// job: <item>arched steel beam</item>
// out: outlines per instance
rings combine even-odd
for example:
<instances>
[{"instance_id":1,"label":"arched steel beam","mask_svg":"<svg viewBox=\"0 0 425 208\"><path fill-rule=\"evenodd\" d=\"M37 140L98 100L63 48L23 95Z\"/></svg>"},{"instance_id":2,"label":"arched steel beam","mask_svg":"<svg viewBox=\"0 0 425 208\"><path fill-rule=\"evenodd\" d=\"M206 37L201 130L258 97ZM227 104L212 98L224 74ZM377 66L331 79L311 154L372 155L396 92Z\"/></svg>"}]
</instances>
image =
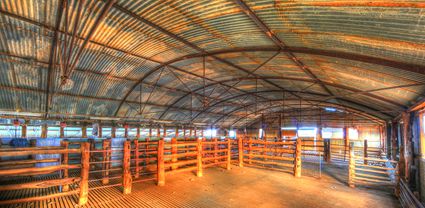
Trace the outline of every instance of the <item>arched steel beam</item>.
<instances>
[{"instance_id":1,"label":"arched steel beam","mask_svg":"<svg viewBox=\"0 0 425 208\"><path fill-rule=\"evenodd\" d=\"M360 116L364 118L370 119L370 120L375 122L376 123L380 123L380 124L385 121L382 119L364 112L361 112L360 110L345 106L340 105L335 103L325 102L313 100L309 100L312 102L317 102L319 103L314 106L320 106L327 107L331 106L354 114ZM246 107L240 107L242 108L238 108L226 113L226 114L217 119L213 124L214 125L221 120L230 116L235 112L236 112L245 108ZM270 106L264 108L259 110L260 112L271 107L282 107L282 103L278 103L278 104ZM244 116L239 118L234 122L231 124L233 125L246 117L247 116ZM282 99L277 99L279 100L275 100L272 102L280 102L284 100ZM256 103L252 103L252 104L247 105L247 107L254 105ZM251 113L247 115L251 115L255 113ZM286 102L289 99L285 99ZM321 104L323 103L327 104L325 105ZM292 99L295 100L296 102L296 99ZM298 105L300 104L295 104ZM289 105L284 105L287 106Z\"/></svg>"},{"instance_id":2,"label":"arched steel beam","mask_svg":"<svg viewBox=\"0 0 425 208\"><path fill-rule=\"evenodd\" d=\"M173 33L149 20L141 16L136 14L125 8L121 6L117 3L114 3L114 8L128 15L136 20L149 26L171 38L182 43L187 46L201 53L211 57L220 62L233 68L237 70L248 74L254 76L275 87L282 90L286 90L284 88L269 80L261 78L262 76L254 73L249 70L235 64L227 60L217 56L209 54L209 51L206 50L178 35ZM128 92L120 103L116 112L115 111L115 115L117 115L122 105L133 90L137 87L139 83L136 83ZM167 65L160 66L160 64L159 69ZM141 80L145 79L145 75Z\"/></svg>"},{"instance_id":3,"label":"arched steel beam","mask_svg":"<svg viewBox=\"0 0 425 208\"><path fill-rule=\"evenodd\" d=\"M407 87L418 86L425 85L421 83L417 84L411 84L392 87L383 88L366 91L362 91L352 88L332 83L326 82L324 82L324 83L337 88L341 88L352 91L354 92L343 96L330 96L326 99L336 98L340 98L354 94L369 94L370 96L370 92L375 92L383 90L393 89ZM266 78L275 79L280 79L296 81L303 81L308 82L315 83L314 80L298 78L284 77L268 77ZM160 116L159 119L163 119L162 118L168 111L170 109L180 101L190 94L189 92L181 97L171 104L169 108L164 111ZM244 77L240 78L235 78L227 80L220 81L221 83L234 81L247 80L255 79L256 78L248 77ZM292 91L290 92L296 93L313 94L311 95L328 96L325 94L306 92L296 91ZM385 100L399 107L405 108L404 106L395 102L389 100ZM344 99L343 101L352 103L358 105L360 104L358 103ZM192 91L195 92L200 90L204 87L200 87ZM218 83L213 83L205 86L209 87L214 85ZM375 99L379 99L381 100L383 98L377 98L373 95L371 96L376 98ZM192 119L194 119L200 115L198 114ZM207 110L209 109L204 109Z\"/></svg>"},{"instance_id":4,"label":"arched steel beam","mask_svg":"<svg viewBox=\"0 0 425 208\"><path fill-rule=\"evenodd\" d=\"M389 118L395 117L391 115L390 115L373 108L369 106L366 106L362 104L351 101L347 101L343 99L339 99L342 101L349 102L353 104L362 108L364 108L374 112L377 112ZM208 107L211 108L229 100L234 99L238 97L244 96L247 94L241 94L223 100L214 104ZM267 91L249 92L252 93L266 93L279 92L283 92L279 90L265 90ZM330 103L329 102L321 100L311 100L314 101L326 103ZM360 109L356 109L359 111L361 111L367 114L372 114ZM202 111L204 112L200 112L198 116L202 113L204 113L207 111ZM340 106L348 107L349 106L341 105ZM308 101L308 99L303 99L306 101ZM315 95L319 95L320 97L320 93ZM333 104L335 104L334 102ZM351 108L350 106L349 108Z\"/></svg>"},{"instance_id":5,"label":"arched steel beam","mask_svg":"<svg viewBox=\"0 0 425 208\"><path fill-rule=\"evenodd\" d=\"M148 77L160 69L165 66L170 66L174 69L176 68L171 66L172 64L183 60L208 56L224 54L228 53L247 52L286 52L299 53L324 56L344 59L349 60L356 61L390 67L421 74L425 75L425 66L386 59L382 58L363 55L346 52L317 49L308 48L302 47L288 47L281 49L271 46L264 46L262 47L251 47L237 48L209 51L208 54L203 53L199 53L187 55L171 60L160 65L154 68L148 72L137 82L132 86L128 92L124 97L121 102L117 111L117 113L127 98L136 87Z\"/></svg>"}]
</instances>

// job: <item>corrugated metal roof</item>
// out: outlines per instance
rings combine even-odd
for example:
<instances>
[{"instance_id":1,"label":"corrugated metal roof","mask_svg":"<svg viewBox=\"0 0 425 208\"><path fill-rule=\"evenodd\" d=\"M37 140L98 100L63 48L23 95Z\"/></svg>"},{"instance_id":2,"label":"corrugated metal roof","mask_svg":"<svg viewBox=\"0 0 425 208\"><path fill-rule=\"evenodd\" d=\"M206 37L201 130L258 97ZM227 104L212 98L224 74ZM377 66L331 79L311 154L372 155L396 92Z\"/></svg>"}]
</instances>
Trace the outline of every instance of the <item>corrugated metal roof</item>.
<instances>
[{"instance_id":1,"label":"corrugated metal roof","mask_svg":"<svg viewBox=\"0 0 425 208\"><path fill-rule=\"evenodd\" d=\"M148 0L123 1L119 0L107 13L86 45L71 76L74 85L69 89L59 89L61 78L59 63L53 64L51 102L49 108L49 113L84 116L117 116L126 119L136 118L173 120L184 123L197 122L225 125L242 125L255 122L261 113L270 114L278 113L282 110L272 105L282 99L282 91L286 91L288 109L298 101L303 98L307 108L317 108L316 102L326 105L341 107L352 113L363 112L360 116L370 119L369 115L382 119L388 119L398 114L417 100L424 97L425 73L425 23L422 19L424 6L417 1L401 1L397 4L363 1L305 1L244 0L260 21L244 12L238 4L230 0ZM14 111L45 112L48 77L49 61L60 0L0 0L0 109ZM83 14L76 31L77 43L73 49L74 54L88 36L107 1L87 0L82 7ZM58 43L62 54L69 49L65 47L65 18L61 19ZM78 0L68 0L70 6L68 32L76 18ZM289 54L276 43L280 42L291 49L297 47L306 51ZM393 63L391 67L387 64L367 61L367 57L381 59ZM361 60L337 54L342 52L366 57ZM267 107L274 107L245 117L244 113ZM308 53L314 49L330 52L335 55ZM300 67L300 63L313 73L313 77ZM406 69L413 64L417 67L415 73ZM140 83L144 91L140 99ZM140 116L141 105L144 112Z\"/></svg>"}]
</instances>

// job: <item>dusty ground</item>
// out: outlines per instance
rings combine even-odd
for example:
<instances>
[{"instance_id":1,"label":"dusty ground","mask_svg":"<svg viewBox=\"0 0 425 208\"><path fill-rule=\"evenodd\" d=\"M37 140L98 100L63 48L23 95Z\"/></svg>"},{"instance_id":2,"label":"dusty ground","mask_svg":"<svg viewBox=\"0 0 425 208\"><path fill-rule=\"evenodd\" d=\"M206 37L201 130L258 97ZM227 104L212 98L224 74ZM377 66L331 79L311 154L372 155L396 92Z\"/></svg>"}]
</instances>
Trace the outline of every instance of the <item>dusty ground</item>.
<instances>
[{"instance_id":1,"label":"dusty ground","mask_svg":"<svg viewBox=\"0 0 425 208\"><path fill-rule=\"evenodd\" d=\"M399 203L389 190L381 189L381 190L362 188L349 188L345 183L346 177L344 168L333 167L327 167L319 180L317 172L304 170L304 175L312 175L299 178L294 178L292 174L246 167L242 168L232 165L232 170L228 171L220 168L212 168L204 170L204 177L197 177L192 173L183 173L172 176L167 176L165 186L160 188L152 181L133 184L132 194L123 195L120 187L113 187L89 191L89 202L86 207L118 208L123 207L136 208L143 207L209 207L213 208L222 207L271 207L308 208L312 207L323 208L335 207L346 208L371 207L377 208L381 207L386 208L399 207ZM57 198L34 203L18 204L0 207L12 207L16 208L31 207L46 207L75 208L79 197L75 196Z\"/></svg>"},{"instance_id":2,"label":"dusty ground","mask_svg":"<svg viewBox=\"0 0 425 208\"><path fill-rule=\"evenodd\" d=\"M249 168L241 168L234 166L231 171L215 168L205 170L203 177L199 178L190 173L166 177L166 185L162 187L153 186L152 183L148 184L141 184L133 186L133 195L138 195L135 197L145 198L146 205L154 207L266 207L319 207L327 208L330 207L353 208L358 207L383 207L387 208L394 207L400 207L397 199L393 197L390 191L379 191L371 189L361 188L351 189L333 177L329 172L342 171L335 168L327 168L332 171L324 172L321 179L310 177L295 178L291 175L286 173Z\"/></svg>"}]
</instances>

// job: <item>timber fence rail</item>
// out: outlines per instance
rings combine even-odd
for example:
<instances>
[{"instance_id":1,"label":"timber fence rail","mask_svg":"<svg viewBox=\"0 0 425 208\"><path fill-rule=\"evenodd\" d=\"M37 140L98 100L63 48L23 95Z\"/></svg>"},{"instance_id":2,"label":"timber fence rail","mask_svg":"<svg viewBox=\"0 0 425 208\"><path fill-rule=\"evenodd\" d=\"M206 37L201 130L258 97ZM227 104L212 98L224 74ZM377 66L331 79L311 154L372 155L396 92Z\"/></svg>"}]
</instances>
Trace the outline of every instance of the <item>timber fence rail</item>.
<instances>
[{"instance_id":1,"label":"timber fence rail","mask_svg":"<svg viewBox=\"0 0 425 208\"><path fill-rule=\"evenodd\" d=\"M287 171L291 172L297 177L301 177L301 140L299 139L295 141L268 141L252 139L244 139L240 137L238 140L239 148L238 156L239 158L239 166L243 167L244 165L252 167L272 170Z\"/></svg>"},{"instance_id":2,"label":"timber fence rail","mask_svg":"<svg viewBox=\"0 0 425 208\"><path fill-rule=\"evenodd\" d=\"M349 148L349 154L348 177L348 184L350 187L354 187L357 185L373 186L375 185L380 186L387 185L395 189L398 187L399 182L399 178L398 161L389 160L385 158L364 157L366 155L357 155L354 147L354 143L351 141Z\"/></svg>"},{"instance_id":3,"label":"timber fence rail","mask_svg":"<svg viewBox=\"0 0 425 208\"><path fill-rule=\"evenodd\" d=\"M54 198L79 194L79 205L83 205L87 202L88 186L89 143L83 143L79 149L67 149L68 144L65 140L60 147L37 147L0 149L0 157L8 157L40 155L60 155L60 158L50 159L22 159L2 161L0 172L0 176L4 179L10 179L7 181L2 181L0 188L0 194L7 191L9 196L14 195L18 196L26 190L39 189L44 189L48 190L48 194L41 195L22 198L16 198L10 199L10 197L6 200L0 199L0 205L38 201ZM69 154L81 154L81 164L69 164ZM69 177L69 170L81 169L79 176ZM44 166L35 166L37 163L54 162L54 165ZM28 182L18 177L29 176L38 180L32 180ZM23 165L21 164L30 165L33 167L20 167L14 165ZM10 181L14 182L17 181L25 183L9 183ZM46 175L52 175L49 177L41 177ZM10 180L12 178L16 178L16 180ZM51 187L60 187L54 189Z\"/></svg>"}]
</instances>

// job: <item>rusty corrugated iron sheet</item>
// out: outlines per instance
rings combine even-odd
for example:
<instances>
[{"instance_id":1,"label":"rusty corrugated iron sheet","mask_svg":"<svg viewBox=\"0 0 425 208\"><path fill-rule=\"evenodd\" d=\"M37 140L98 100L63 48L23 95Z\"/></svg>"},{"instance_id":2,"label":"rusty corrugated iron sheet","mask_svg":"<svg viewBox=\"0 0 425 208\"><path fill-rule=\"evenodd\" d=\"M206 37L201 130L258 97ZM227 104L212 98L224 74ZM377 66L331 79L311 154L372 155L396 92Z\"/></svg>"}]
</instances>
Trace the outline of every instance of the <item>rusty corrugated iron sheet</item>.
<instances>
[{"instance_id":1,"label":"rusty corrugated iron sheet","mask_svg":"<svg viewBox=\"0 0 425 208\"><path fill-rule=\"evenodd\" d=\"M249 115L249 119L243 119L245 111L254 112L256 108L271 106L277 100L282 99L282 90L286 90L287 99L319 100L330 105L346 107L383 119L390 119L424 96L425 75L386 66L326 56L295 53L295 57L308 67L320 82L308 75L285 53L277 51L277 46L235 2L230 0L174 0L127 1L121 0L116 3L108 13L85 48L71 77L75 85L69 89L58 89L61 79L58 64L54 68L51 112L64 115L111 116L134 118L174 120L184 122L199 122L212 124L241 126L256 121L262 112L271 114L281 111L278 107ZM287 46L346 52L391 60L421 66L425 66L425 24L422 20L424 5L414 1L400 1L393 3L362 1L298 1L246 0L244 1L265 25ZM0 87L1 110L37 112L44 112L49 59L59 0L2 0L0 6ZM83 7L83 16L77 30L79 48L106 1L87 0ZM205 57L205 77L202 57L184 59L167 65L166 62L191 54L236 48L253 47L276 47L276 51L223 53ZM65 25L60 25L59 46L64 47L63 36ZM75 12L78 0L71 0L69 5ZM70 24L77 18L69 14ZM322 85L323 83L333 95L329 95ZM142 94L138 84L142 79ZM311 103L305 108L315 108ZM159 67L156 72L150 71Z\"/></svg>"}]
</instances>

